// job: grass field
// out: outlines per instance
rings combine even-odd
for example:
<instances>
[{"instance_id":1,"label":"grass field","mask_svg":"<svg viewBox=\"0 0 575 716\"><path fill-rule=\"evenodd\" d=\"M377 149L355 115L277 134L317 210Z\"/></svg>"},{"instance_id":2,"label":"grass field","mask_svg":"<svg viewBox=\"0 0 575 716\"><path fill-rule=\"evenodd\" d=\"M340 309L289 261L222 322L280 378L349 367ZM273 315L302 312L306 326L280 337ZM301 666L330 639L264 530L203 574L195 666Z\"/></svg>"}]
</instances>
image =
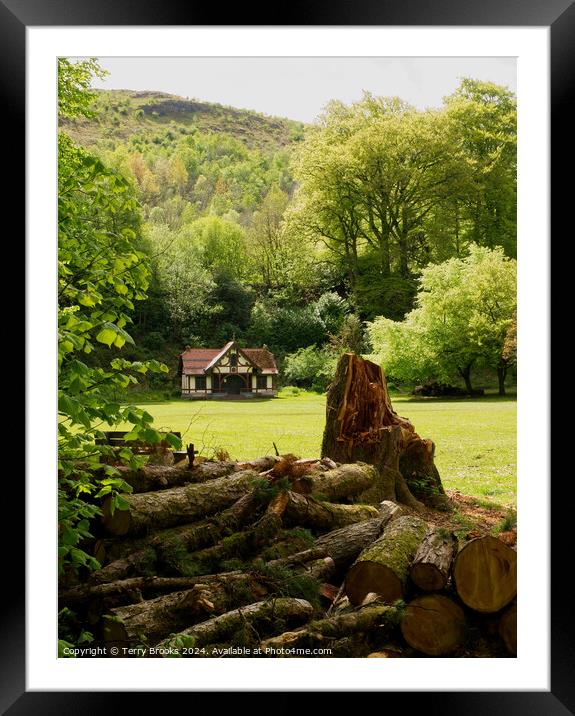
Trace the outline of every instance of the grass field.
<instances>
[{"instance_id":1,"label":"grass field","mask_svg":"<svg viewBox=\"0 0 575 716\"><path fill-rule=\"evenodd\" d=\"M436 461L444 486L478 498L478 503L486 506L516 506L516 400L492 397L470 400L411 399L406 397L392 396L393 405L399 414L410 419L421 436L433 439L436 445ZM308 393L283 396L270 400L222 401L189 401L179 400L157 403L146 403L143 407L154 416L157 428L180 431L184 442L193 443L202 455L211 456L217 447L226 450L232 458L246 459L272 453L274 441L281 453L291 452L304 457L318 456L325 419L325 396Z\"/></svg>"}]
</instances>

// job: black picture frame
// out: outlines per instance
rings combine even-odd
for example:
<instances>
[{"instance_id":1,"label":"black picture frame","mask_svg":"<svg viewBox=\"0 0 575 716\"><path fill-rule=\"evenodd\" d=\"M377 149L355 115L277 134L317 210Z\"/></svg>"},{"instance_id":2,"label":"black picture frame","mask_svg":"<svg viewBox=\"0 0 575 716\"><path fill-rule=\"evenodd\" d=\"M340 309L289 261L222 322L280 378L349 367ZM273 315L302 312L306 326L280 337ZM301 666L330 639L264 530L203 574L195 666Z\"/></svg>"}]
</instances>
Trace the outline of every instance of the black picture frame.
<instances>
[{"instance_id":1,"label":"black picture frame","mask_svg":"<svg viewBox=\"0 0 575 716\"><path fill-rule=\"evenodd\" d=\"M574 0L517 0L511 3L500 0L370 0L294 1L281 8L281 18L270 19L269 8L243 4L226 6L224 24L221 10L208 3L181 4L170 0L19 0L0 0L0 39L2 115L10 138L5 147L12 156L9 167L10 180L4 189L5 205L14 216L25 217L24 183L12 179L25 169L25 106L26 28L31 26L142 25L169 26L252 25L515 26L542 26L550 28L551 63L552 199L552 227L565 224L573 198L566 196L572 182L562 180L572 167L569 149L573 110L575 11ZM570 540L569 504L555 492L552 497L552 556L551 691L545 692L387 692L379 706L419 709L429 714L478 716L504 714L538 715L575 714L575 644L570 590L563 584L564 564L561 548L567 550ZM24 533L20 526L8 528L4 520L5 546L3 553L4 599L0 619L0 712L16 716L27 714L109 714L136 710L136 692L29 692L25 685L25 644ZM215 710L249 708L253 694L169 693L171 697L187 698L187 708ZM318 701L309 694L289 692L279 698L277 693L258 694L258 709L268 707L274 714L293 713L295 708ZM24 525L24 481L16 479L17 472L3 483L4 504L19 518L15 525ZM357 694L337 693L337 711L357 707ZM143 693L147 709L161 707L167 697L165 693ZM550 392L550 376L536 376L539 387L545 381ZM326 706L331 711L336 704Z\"/></svg>"}]
</instances>

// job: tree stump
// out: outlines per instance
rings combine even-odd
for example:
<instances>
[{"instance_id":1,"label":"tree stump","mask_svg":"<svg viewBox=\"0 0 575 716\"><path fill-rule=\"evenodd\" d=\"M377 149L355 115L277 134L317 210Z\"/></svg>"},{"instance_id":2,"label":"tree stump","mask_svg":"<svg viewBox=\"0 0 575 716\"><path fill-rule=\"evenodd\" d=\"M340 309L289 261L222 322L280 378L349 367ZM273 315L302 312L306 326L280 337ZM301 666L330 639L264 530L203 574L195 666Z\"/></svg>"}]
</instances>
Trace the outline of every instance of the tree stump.
<instances>
[{"instance_id":1,"label":"tree stump","mask_svg":"<svg viewBox=\"0 0 575 716\"><path fill-rule=\"evenodd\" d=\"M439 474L434 463L434 443L419 437L410 421L401 417L394 411L388 394L384 373L379 365L348 352L339 359L334 379L329 388L327 399L326 418L321 455L341 463L365 462L374 466L379 474L376 484L361 495L361 501L377 504L384 500L404 503L418 510L423 504L438 508L447 508L449 502L444 492Z\"/></svg>"}]
</instances>

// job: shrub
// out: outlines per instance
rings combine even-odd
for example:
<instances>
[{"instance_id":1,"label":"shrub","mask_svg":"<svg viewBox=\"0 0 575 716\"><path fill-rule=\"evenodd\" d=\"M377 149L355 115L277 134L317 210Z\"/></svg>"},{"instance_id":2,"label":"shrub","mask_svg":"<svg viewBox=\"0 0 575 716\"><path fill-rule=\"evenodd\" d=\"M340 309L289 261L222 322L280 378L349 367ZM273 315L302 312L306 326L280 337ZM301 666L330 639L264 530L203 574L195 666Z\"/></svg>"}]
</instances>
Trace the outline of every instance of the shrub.
<instances>
[{"instance_id":1,"label":"shrub","mask_svg":"<svg viewBox=\"0 0 575 716\"><path fill-rule=\"evenodd\" d=\"M326 350L319 349L315 346L308 346L286 356L285 360L284 373L286 379L298 386L309 388L317 392L325 392L332 378L335 371L336 357Z\"/></svg>"}]
</instances>

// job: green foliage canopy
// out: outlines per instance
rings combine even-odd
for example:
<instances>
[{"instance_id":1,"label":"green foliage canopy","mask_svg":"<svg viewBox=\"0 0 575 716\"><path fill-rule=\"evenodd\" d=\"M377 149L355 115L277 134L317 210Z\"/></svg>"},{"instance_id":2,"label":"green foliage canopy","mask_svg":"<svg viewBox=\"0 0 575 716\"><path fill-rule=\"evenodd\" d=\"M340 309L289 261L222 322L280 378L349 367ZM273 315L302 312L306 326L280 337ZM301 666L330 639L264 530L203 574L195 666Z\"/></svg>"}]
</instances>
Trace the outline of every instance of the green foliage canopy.
<instances>
[{"instance_id":1,"label":"green foliage canopy","mask_svg":"<svg viewBox=\"0 0 575 716\"><path fill-rule=\"evenodd\" d=\"M431 265L423 269L415 307L402 323L381 317L368 324L368 333L375 353L379 353L388 375L411 382L428 380L451 381L456 374L465 380L467 388L471 390L471 369L476 366L486 366L497 370L504 383L506 369L510 362L506 346L506 339L513 323L516 309L516 261L505 256L502 248L492 249L471 245L469 255L462 259L453 258L441 264Z\"/></svg>"}]
</instances>

